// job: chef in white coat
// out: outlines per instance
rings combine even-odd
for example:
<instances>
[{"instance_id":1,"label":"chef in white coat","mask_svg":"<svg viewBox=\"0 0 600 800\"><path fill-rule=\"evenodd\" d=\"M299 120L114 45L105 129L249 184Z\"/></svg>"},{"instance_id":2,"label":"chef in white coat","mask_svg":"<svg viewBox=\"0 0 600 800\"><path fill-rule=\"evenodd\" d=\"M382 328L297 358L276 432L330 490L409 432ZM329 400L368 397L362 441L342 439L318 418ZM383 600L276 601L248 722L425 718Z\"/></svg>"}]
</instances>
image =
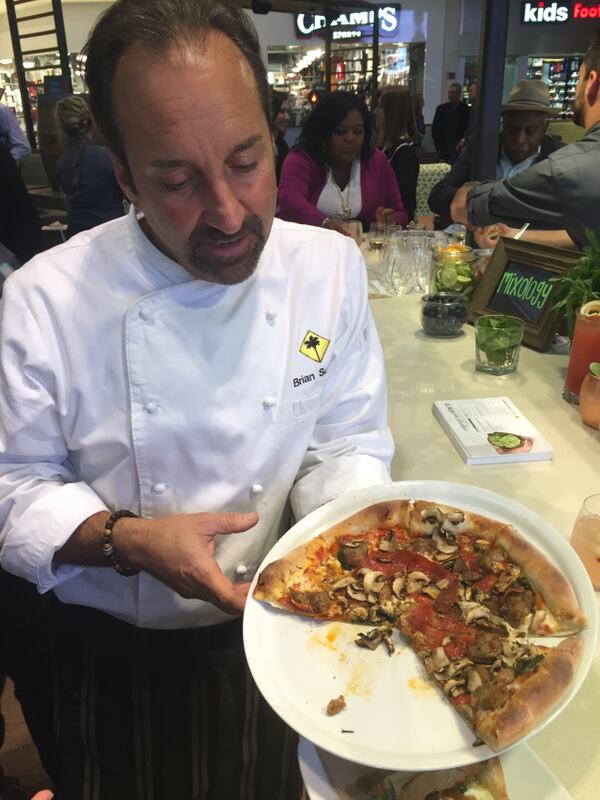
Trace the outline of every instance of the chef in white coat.
<instances>
[{"instance_id":1,"label":"chef in white coat","mask_svg":"<svg viewBox=\"0 0 600 800\"><path fill-rule=\"evenodd\" d=\"M117 0L100 19L87 44L87 77L93 113L113 154L117 177L132 206L129 216L97 227L32 260L5 283L0 322L0 559L2 567L55 594L56 731L63 758L54 776L64 797L100 800L295 798L299 793L292 736L257 696L242 658L240 617L251 577L288 522L288 501L297 519L344 491L388 482L393 446L386 419L386 390L382 354L368 306L364 261L352 240L331 231L274 220L276 192L267 82L256 37L245 13L211 0Z\"/></svg>"}]
</instances>

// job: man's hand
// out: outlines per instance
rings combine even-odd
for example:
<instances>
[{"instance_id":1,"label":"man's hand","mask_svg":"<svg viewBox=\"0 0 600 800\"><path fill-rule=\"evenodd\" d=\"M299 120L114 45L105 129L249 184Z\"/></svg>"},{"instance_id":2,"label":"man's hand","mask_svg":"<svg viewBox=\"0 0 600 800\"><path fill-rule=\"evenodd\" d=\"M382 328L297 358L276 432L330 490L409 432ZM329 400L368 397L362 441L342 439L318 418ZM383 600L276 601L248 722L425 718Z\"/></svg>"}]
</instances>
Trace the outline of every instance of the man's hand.
<instances>
[{"instance_id":1,"label":"man's hand","mask_svg":"<svg viewBox=\"0 0 600 800\"><path fill-rule=\"evenodd\" d=\"M351 237L352 235L349 227L346 222L337 219L327 218L323 223L321 227L337 231L343 235Z\"/></svg>"},{"instance_id":2,"label":"man's hand","mask_svg":"<svg viewBox=\"0 0 600 800\"><path fill-rule=\"evenodd\" d=\"M483 227L474 228L472 232L475 242L479 248L494 249L501 237L508 237L513 238L518 231L518 229L510 227L502 223L495 223L494 225Z\"/></svg>"},{"instance_id":3,"label":"man's hand","mask_svg":"<svg viewBox=\"0 0 600 800\"><path fill-rule=\"evenodd\" d=\"M198 513L186 515L174 515L151 520L143 519L121 520L127 523L120 528L118 522L113 531L113 542L117 556L123 565L131 566L149 573L185 598L196 598L212 603L227 613L236 614L243 611L250 583L235 583L225 576L214 557L214 540L216 536L233 534L246 531L258 522L258 514L225 513L221 514Z\"/></svg>"},{"instance_id":4,"label":"man's hand","mask_svg":"<svg viewBox=\"0 0 600 800\"><path fill-rule=\"evenodd\" d=\"M459 188L455 194L450 207L450 213L453 221L467 225L468 224L467 207L467 196L470 191L476 184L475 182L468 182Z\"/></svg>"},{"instance_id":5,"label":"man's hand","mask_svg":"<svg viewBox=\"0 0 600 800\"><path fill-rule=\"evenodd\" d=\"M387 225L394 224L395 220L395 213L394 209L382 207L377 207L375 214L376 222Z\"/></svg>"}]
</instances>

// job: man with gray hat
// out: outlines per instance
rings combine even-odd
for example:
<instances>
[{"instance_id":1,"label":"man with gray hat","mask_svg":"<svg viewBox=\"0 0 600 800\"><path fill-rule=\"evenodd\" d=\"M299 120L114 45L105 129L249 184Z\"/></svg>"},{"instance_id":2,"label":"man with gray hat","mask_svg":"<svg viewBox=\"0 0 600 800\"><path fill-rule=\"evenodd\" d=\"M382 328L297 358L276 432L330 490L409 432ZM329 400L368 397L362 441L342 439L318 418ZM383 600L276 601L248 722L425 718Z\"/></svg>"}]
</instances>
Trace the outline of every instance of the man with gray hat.
<instances>
[{"instance_id":1,"label":"man with gray hat","mask_svg":"<svg viewBox=\"0 0 600 800\"><path fill-rule=\"evenodd\" d=\"M521 80L511 91L506 104L502 106L502 126L498 149L498 157L496 165L496 180L502 180L517 175L545 158L561 146L560 141L547 135L546 131L550 112L550 97L548 87L542 80ZM466 138L464 147L458 160L447 174L433 188L428 199L429 208L441 218L441 223L444 228L451 223L450 206L457 190L471 178L474 137Z\"/></svg>"},{"instance_id":2,"label":"man with gray hat","mask_svg":"<svg viewBox=\"0 0 600 800\"><path fill-rule=\"evenodd\" d=\"M586 230L590 229L600 236L600 216L598 209L600 178L600 31L598 29L581 64L574 102L574 122L585 128L585 136L579 141L565 146L525 172L499 181L465 185L457 191L451 206L451 215L454 221L468 224L471 229L499 222L518 228L525 222L531 223L531 227L521 239L538 243L582 247L587 244ZM510 235L510 229L500 229L503 234Z\"/></svg>"}]
</instances>

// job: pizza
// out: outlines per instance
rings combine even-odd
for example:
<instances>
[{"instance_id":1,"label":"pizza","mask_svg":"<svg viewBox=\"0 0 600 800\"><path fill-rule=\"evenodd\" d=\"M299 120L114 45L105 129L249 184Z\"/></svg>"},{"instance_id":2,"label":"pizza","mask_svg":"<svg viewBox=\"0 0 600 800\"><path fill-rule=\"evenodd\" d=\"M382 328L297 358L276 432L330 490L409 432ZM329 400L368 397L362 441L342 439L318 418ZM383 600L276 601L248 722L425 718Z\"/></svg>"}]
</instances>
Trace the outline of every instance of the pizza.
<instances>
[{"instance_id":1,"label":"pizza","mask_svg":"<svg viewBox=\"0 0 600 800\"><path fill-rule=\"evenodd\" d=\"M356 645L369 649L385 646L391 655L395 650L392 634L395 628L406 638L430 677L460 716L471 725L479 739L498 752L529 733L570 688L584 645L576 635L587 623L569 581L544 555L508 524L459 509L423 500L400 500L372 505L301 545L286 556L268 565L258 577L253 597L277 607L318 619L370 625L370 630L357 635ZM557 646L545 646L534 640L545 636L564 637Z\"/></svg>"},{"instance_id":2,"label":"pizza","mask_svg":"<svg viewBox=\"0 0 600 800\"><path fill-rule=\"evenodd\" d=\"M472 765L450 769L429 771L415 774L398 772L392 773L384 773L375 770L369 775L363 776L352 784L345 782L342 797L352 800L509 800L503 772L499 759L495 757Z\"/></svg>"}]
</instances>

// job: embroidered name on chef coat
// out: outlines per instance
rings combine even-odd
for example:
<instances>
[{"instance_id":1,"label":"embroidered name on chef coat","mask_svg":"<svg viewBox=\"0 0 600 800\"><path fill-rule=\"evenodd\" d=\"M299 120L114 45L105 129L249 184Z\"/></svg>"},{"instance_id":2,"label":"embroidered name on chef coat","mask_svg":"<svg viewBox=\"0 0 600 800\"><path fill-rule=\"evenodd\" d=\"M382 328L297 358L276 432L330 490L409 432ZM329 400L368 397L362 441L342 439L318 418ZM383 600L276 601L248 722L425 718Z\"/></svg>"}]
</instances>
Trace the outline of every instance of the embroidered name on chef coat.
<instances>
[{"instance_id":1,"label":"embroidered name on chef coat","mask_svg":"<svg viewBox=\"0 0 600 800\"><path fill-rule=\"evenodd\" d=\"M330 340L310 330L308 330L303 339L299 348L299 352L319 364L323 359L330 343Z\"/></svg>"}]
</instances>

